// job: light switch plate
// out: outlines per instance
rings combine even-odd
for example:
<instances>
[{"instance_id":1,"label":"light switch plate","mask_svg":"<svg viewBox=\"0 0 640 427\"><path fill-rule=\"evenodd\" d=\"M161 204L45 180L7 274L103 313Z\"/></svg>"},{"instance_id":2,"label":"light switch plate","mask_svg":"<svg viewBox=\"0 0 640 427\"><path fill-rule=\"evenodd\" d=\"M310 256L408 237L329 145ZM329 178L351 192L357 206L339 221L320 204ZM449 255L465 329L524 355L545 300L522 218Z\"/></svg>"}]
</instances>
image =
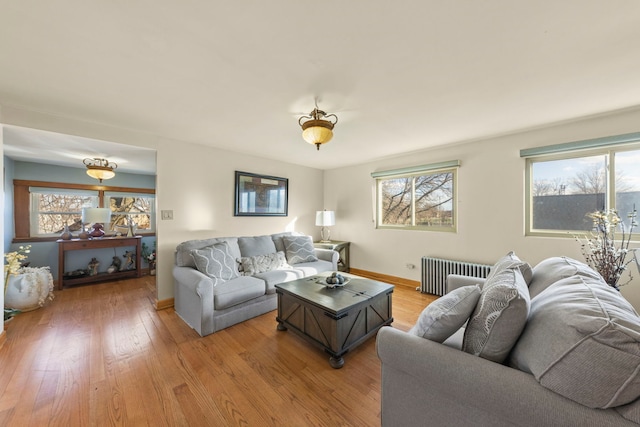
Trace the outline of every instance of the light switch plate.
<instances>
[{"instance_id":1,"label":"light switch plate","mask_svg":"<svg viewBox=\"0 0 640 427\"><path fill-rule=\"evenodd\" d=\"M171 210L161 210L161 219L164 220L173 220L173 211Z\"/></svg>"}]
</instances>

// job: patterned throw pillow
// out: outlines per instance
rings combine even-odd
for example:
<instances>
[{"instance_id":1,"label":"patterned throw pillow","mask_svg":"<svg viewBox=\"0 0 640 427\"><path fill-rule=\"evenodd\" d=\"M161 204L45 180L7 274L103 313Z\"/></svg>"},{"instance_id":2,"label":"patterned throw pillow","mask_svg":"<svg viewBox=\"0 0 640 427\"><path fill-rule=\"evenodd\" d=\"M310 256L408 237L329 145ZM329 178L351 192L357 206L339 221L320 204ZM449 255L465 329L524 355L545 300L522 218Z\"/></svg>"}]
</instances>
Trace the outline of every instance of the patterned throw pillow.
<instances>
[{"instance_id":1,"label":"patterned throw pillow","mask_svg":"<svg viewBox=\"0 0 640 427\"><path fill-rule=\"evenodd\" d=\"M235 278L239 276L234 258L231 254L229 246L227 242L222 242L200 249L195 249L191 250L191 254L194 260L197 270L213 279L214 286Z\"/></svg>"},{"instance_id":2,"label":"patterned throw pillow","mask_svg":"<svg viewBox=\"0 0 640 427\"><path fill-rule=\"evenodd\" d=\"M439 298L427 306L420 315L417 322L408 332L408 333L437 342L442 343L460 328L468 319L474 310L481 294L480 287L476 285L458 288Z\"/></svg>"},{"instance_id":3,"label":"patterned throw pillow","mask_svg":"<svg viewBox=\"0 0 640 427\"><path fill-rule=\"evenodd\" d=\"M247 276L278 269L289 269L292 267L286 263L284 252L278 252L276 253L271 253L264 255L260 255L249 257L243 257L237 260L240 262L242 269L242 274Z\"/></svg>"},{"instance_id":4,"label":"patterned throw pillow","mask_svg":"<svg viewBox=\"0 0 640 427\"><path fill-rule=\"evenodd\" d=\"M313 245L313 242L310 236L284 236L283 239L286 250L286 257L290 265L301 263L319 261L315 254L315 249Z\"/></svg>"},{"instance_id":5,"label":"patterned throw pillow","mask_svg":"<svg viewBox=\"0 0 640 427\"><path fill-rule=\"evenodd\" d=\"M518 339L526 324L530 308L530 299L527 285L518 266L507 268L494 275L484 284L479 301L465 328L462 350L489 360L501 363L505 360Z\"/></svg>"},{"instance_id":6,"label":"patterned throw pillow","mask_svg":"<svg viewBox=\"0 0 640 427\"><path fill-rule=\"evenodd\" d=\"M510 268L518 268L528 286L531 282L533 273L532 268L528 263L524 262L512 251L511 251L495 263L490 270L487 280L488 281L495 275L501 272L505 269Z\"/></svg>"}]
</instances>

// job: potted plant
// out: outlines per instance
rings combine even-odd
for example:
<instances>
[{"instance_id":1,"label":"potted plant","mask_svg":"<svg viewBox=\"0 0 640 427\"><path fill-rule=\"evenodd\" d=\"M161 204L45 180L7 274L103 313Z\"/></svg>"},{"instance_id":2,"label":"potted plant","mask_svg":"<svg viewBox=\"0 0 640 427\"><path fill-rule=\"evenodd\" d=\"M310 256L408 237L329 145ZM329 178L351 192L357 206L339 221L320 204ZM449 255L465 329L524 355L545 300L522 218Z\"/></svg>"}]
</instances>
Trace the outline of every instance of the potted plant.
<instances>
[{"instance_id":1,"label":"potted plant","mask_svg":"<svg viewBox=\"0 0 640 427\"><path fill-rule=\"evenodd\" d=\"M633 211L628 214L629 224L627 228L615 209L599 211L587 214L593 221L593 228L591 232L581 237L575 237L581 246L581 251L587 263L600 274L608 285L618 290L620 286L627 284L632 279L630 275L624 283L620 283L622 274L626 269L627 265L633 261L633 257L627 259L627 255L635 250L629 248L634 227L637 226L636 217L637 213L634 205ZM620 233L619 245L616 245L616 232Z\"/></svg>"}]
</instances>

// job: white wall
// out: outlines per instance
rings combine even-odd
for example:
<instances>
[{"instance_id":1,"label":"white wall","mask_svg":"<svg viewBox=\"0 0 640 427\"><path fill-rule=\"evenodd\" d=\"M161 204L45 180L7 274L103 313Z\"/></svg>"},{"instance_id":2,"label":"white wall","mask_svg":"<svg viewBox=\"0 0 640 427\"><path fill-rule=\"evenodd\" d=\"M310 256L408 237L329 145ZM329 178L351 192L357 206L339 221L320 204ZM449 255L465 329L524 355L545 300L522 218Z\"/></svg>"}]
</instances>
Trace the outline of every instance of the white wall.
<instances>
[{"instance_id":1,"label":"white wall","mask_svg":"<svg viewBox=\"0 0 640 427\"><path fill-rule=\"evenodd\" d=\"M168 209L173 210L174 221L160 221L158 240L160 245L158 274L171 275L172 262L165 262L167 256L172 255L176 245L185 240L221 236L259 235L287 231L298 231L318 237L319 231L315 224L315 211L323 208L323 172L319 170L190 144L173 142L158 144L158 177L157 197L159 210ZM289 178L288 217L233 217L235 170ZM158 299L173 297L173 285L169 288L164 285Z\"/></svg>"},{"instance_id":2,"label":"white wall","mask_svg":"<svg viewBox=\"0 0 640 427\"><path fill-rule=\"evenodd\" d=\"M0 110L0 123L22 126L157 149L157 210L174 210L174 221L158 221L158 300L173 297L172 265L174 249L181 241L203 237L264 234L292 229L319 237L314 222L314 211L324 208L336 210L336 225L331 230L333 240L351 240L351 265L357 268L419 281L420 257L429 255L487 263L491 263L511 249L532 265L549 256L564 255L582 259L577 243L571 239L524 237L524 160L519 157L519 149L639 131L640 113L638 109L527 132L415 153L352 167L336 169L327 174L317 170L110 127L65 119L5 107ZM456 159L461 161L458 177L458 233L376 230L372 222L372 171L444 161ZM290 178L289 217L253 218L233 217L233 191L234 169ZM640 307L640 274L634 271L636 279L622 290L635 307ZM416 270L406 270L406 263L416 264Z\"/></svg>"},{"instance_id":3,"label":"white wall","mask_svg":"<svg viewBox=\"0 0 640 427\"><path fill-rule=\"evenodd\" d=\"M491 264L498 258L511 250L533 265L550 256L564 255L583 260L579 246L572 238L524 237L524 175L525 161L518 156L521 149L606 136L637 132L640 121L640 110L636 109L536 130L420 152L352 167L340 168L325 174L325 209L336 209L336 226L332 227L332 239L351 241L351 263L352 267L420 281L420 258L425 255ZM376 230L373 223L372 192L373 180L369 174L375 171L440 162L459 159L461 163L458 173L458 233L388 230ZM631 266L635 280L623 288L622 293L636 307L640 307L640 275L635 266ZM416 265L414 270L406 269L408 263Z\"/></svg>"},{"instance_id":4,"label":"white wall","mask_svg":"<svg viewBox=\"0 0 640 427\"><path fill-rule=\"evenodd\" d=\"M323 171L226 151L93 123L82 122L3 106L0 110L0 123L26 127L157 149L157 181L156 190L157 212L164 210L173 210L173 221L158 220L157 226L158 256L157 281L158 299L163 300L173 297L173 283L172 270L175 247L183 240L225 236L270 234L291 229L319 237L319 231L315 224L315 211L323 208ZM289 215L285 217L233 217L234 193L234 170L284 177L289 179Z\"/></svg>"}]
</instances>

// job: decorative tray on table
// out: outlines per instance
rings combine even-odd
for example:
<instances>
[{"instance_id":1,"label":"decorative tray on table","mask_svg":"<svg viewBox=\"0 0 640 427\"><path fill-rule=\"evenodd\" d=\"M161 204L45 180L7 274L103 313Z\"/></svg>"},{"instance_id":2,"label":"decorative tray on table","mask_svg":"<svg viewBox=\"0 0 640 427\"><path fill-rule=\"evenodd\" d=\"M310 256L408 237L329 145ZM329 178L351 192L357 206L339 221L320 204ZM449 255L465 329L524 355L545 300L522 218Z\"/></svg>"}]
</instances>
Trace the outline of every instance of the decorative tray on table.
<instances>
[{"instance_id":1,"label":"decorative tray on table","mask_svg":"<svg viewBox=\"0 0 640 427\"><path fill-rule=\"evenodd\" d=\"M341 287L349 283L350 279L350 278L342 276L340 273L334 272L331 276L327 277L322 283L326 285L327 288L330 288Z\"/></svg>"}]
</instances>

